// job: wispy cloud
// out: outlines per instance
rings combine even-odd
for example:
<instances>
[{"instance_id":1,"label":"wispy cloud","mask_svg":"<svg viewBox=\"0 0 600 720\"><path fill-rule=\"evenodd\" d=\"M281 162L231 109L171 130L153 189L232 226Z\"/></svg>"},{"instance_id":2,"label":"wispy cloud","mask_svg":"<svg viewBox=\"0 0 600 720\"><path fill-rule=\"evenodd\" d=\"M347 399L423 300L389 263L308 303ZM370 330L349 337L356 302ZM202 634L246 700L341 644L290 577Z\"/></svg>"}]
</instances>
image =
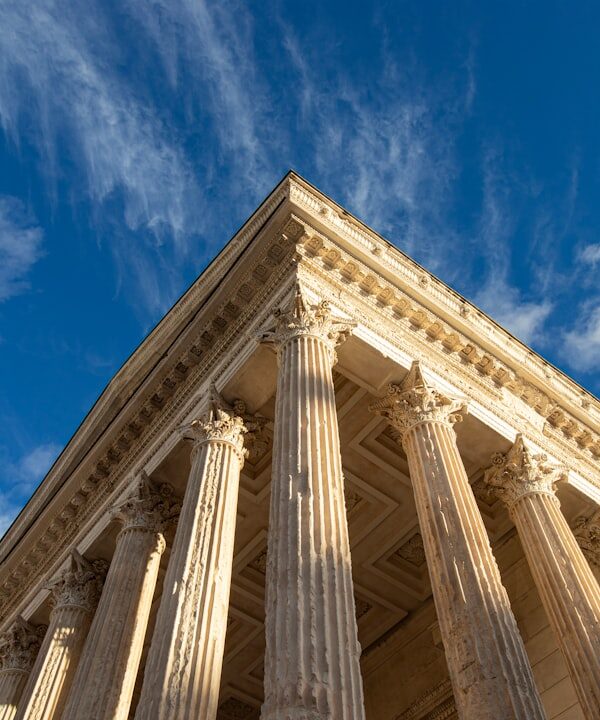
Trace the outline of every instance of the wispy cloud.
<instances>
[{"instance_id":1,"label":"wispy cloud","mask_svg":"<svg viewBox=\"0 0 600 720\"><path fill-rule=\"evenodd\" d=\"M547 298L525 298L523 292L510 279L512 260L511 255L517 223L512 196L521 182L503 168L504 159L499 148L491 145L484 151L483 166L483 200L477 236L479 250L482 254L485 271L475 295L475 302L493 318L525 343L544 343L544 325L552 310L554 304Z\"/></svg>"},{"instance_id":2,"label":"wispy cloud","mask_svg":"<svg viewBox=\"0 0 600 720\"><path fill-rule=\"evenodd\" d=\"M380 55L369 59L377 78L364 85L345 70L342 63L330 68L321 45L299 40L290 27L282 23L284 45L296 74L294 85L300 96L299 126L310 123L313 155L317 175L326 188L360 217L435 271L441 270L447 279L457 271L449 260L447 248L455 235L447 212L452 202L452 184L458 171L455 155L455 139L460 125L459 112L469 100L463 94L450 98L437 88L428 88L420 82L414 68L401 66L384 45ZM471 76L465 94L474 93L474 82Z\"/></svg>"},{"instance_id":3,"label":"wispy cloud","mask_svg":"<svg viewBox=\"0 0 600 720\"><path fill-rule=\"evenodd\" d=\"M100 227L109 216L120 217L124 228L134 233L127 241L136 244L138 252L151 252L166 245L175 264L183 262L190 250L190 237L202 207L203 196L185 154L173 137L173 132L131 88L118 73L118 63L108 63L107 59L122 52L106 28L106 23L99 8L51 0L42 0L32 5L6 2L2 9L3 30L0 36L0 120L5 131L18 146L23 133L37 145L43 157L43 166L51 184L57 185L66 165L73 164L81 179L71 191L80 186L91 203ZM180 288L173 288L167 276L149 299L149 304L164 307ZM121 271L131 277L131 268L122 247L116 255ZM134 281L140 282L143 278L134 274Z\"/></svg>"},{"instance_id":4,"label":"wispy cloud","mask_svg":"<svg viewBox=\"0 0 600 720\"><path fill-rule=\"evenodd\" d=\"M273 176L273 161L285 148L284 134L281 124L273 122L273 99L268 78L261 70L255 49L256 30L252 14L244 2L198 2L194 0L150 0L127 0L128 11L151 38L159 52L169 81L173 87L185 86L186 108L188 119L214 131L220 152L208 160L218 164L221 171L226 167L241 179L240 188L247 193L249 189L263 194Z\"/></svg>"},{"instance_id":5,"label":"wispy cloud","mask_svg":"<svg viewBox=\"0 0 600 720\"><path fill-rule=\"evenodd\" d=\"M600 265L600 243L593 243L581 248L578 254L578 260L580 264L588 267L594 270L599 263Z\"/></svg>"},{"instance_id":6,"label":"wispy cloud","mask_svg":"<svg viewBox=\"0 0 600 720\"><path fill-rule=\"evenodd\" d=\"M577 315L579 319L574 324L573 328L563 333L562 356L569 366L576 370L584 372L597 371L599 366L600 348L600 300L596 298L583 303L578 310Z\"/></svg>"},{"instance_id":7,"label":"wispy cloud","mask_svg":"<svg viewBox=\"0 0 600 720\"><path fill-rule=\"evenodd\" d=\"M2 490L0 494L0 535L4 533L18 513L23 503L42 479L58 455L61 447L54 443L47 443L33 447L15 461L10 461L5 449L0 448L0 486Z\"/></svg>"},{"instance_id":8,"label":"wispy cloud","mask_svg":"<svg viewBox=\"0 0 600 720\"><path fill-rule=\"evenodd\" d=\"M0 195L0 302L20 293L29 288L28 273L41 256L42 252L43 232L20 200L13 197Z\"/></svg>"},{"instance_id":9,"label":"wispy cloud","mask_svg":"<svg viewBox=\"0 0 600 720\"><path fill-rule=\"evenodd\" d=\"M552 303L547 300L536 302L524 300L521 292L516 288L511 286L504 280L490 278L476 296L476 303L498 322L525 343L544 342L544 325L552 310Z\"/></svg>"}]
</instances>

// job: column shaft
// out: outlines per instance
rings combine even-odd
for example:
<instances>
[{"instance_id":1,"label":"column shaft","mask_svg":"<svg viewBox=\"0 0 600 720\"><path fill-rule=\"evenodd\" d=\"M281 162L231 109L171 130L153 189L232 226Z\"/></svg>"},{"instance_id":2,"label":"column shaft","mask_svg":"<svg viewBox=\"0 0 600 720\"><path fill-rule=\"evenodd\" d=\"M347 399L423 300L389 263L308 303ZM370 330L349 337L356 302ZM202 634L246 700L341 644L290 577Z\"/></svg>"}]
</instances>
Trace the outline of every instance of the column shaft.
<instances>
[{"instance_id":1,"label":"column shaft","mask_svg":"<svg viewBox=\"0 0 600 720\"><path fill-rule=\"evenodd\" d=\"M124 720L128 717L159 568L160 557L164 549L164 540L160 530L161 524L172 507L163 492L149 488L147 478L142 481L134 497L120 508L125 524L119 535L104 587L73 682L62 720Z\"/></svg>"},{"instance_id":2,"label":"column shaft","mask_svg":"<svg viewBox=\"0 0 600 720\"><path fill-rule=\"evenodd\" d=\"M208 419L194 423L188 428L196 442L193 452L191 470L180 519L164 584L164 588L144 677L142 691L135 717L140 720L210 720L216 716L227 622L234 544L239 480L243 459L242 448L245 429L242 420L215 405Z\"/></svg>"},{"instance_id":3,"label":"column shaft","mask_svg":"<svg viewBox=\"0 0 600 720\"><path fill-rule=\"evenodd\" d=\"M414 363L401 385L391 385L388 397L372 404L371 410L386 417L397 431L406 452L433 593L457 709L462 720L542 720L545 716L527 656L490 545L456 442L456 436L452 426L466 409L463 403L446 397L426 384L418 363Z\"/></svg>"},{"instance_id":4,"label":"column shaft","mask_svg":"<svg viewBox=\"0 0 600 720\"><path fill-rule=\"evenodd\" d=\"M597 720L600 709L600 589L556 502L547 494L532 494L524 497L515 504L512 514L538 591L564 656L581 705L588 720Z\"/></svg>"},{"instance_id":5,"label":"column shaft","mask_svg":"<svg viewBox=\"0 0 600 720\"><path fill-rule=\"evenodd\" d=\"M562 652L583 711L587 720L597 720L600 709L600 588L579 546L560 509L560 504L555 494L555 483L566 478L566 469L548 462L547 455L531 453L520 434L507 455L493 455L493 464L485 475L486 481L506 503L519 535L524 552L550 623Z\"/></svg>"},{"instance_id":6,"label":"column shaft","mask_svg":"<svg viewBox=\"0 0 600 720\"><path fill-rule=\"evenodd\" d=\"M0 670L0 720L13 720L17 712L18 706L20 700L29 675L28 671L11 668Z\"/></svg>"},{"instance_id":7,"label":"column shaft","mask_svg":"<svg viewBox=\"0 0 600 720\"><path fill-rule=\"evenodd\" d=\"M490 547L489 540L457 448L453 429L444 423L422 423L409 430L404 440L436 608L459 716L471 720L530 720L545 718L522 641Z\"/></svg>"},{"instance_id":8,"label":"column shaft","mask_svg":"<svg viewBox=\"0 0 600 720\"><path fill-rule=\"evenodd\" d=\"M48 629L23 693L16 720L50 720L61 717L82 651L106 573L107 563L101 560L90 562L73 550L69 567L50 585L53 608Z\"/></svg>"},{"instance_id":9,"label":"column shaft","mask_svg":"<svg viewBox=\"0 0 600 720\"><path fill-rule=\"evenodd\" d=\"M113 720L127 718L142 650L146 627L156 583L162 549L156 534L140 528L128 528L121 531L110 567L106 583L73 684L69 700L64 715L64 720Z\"/></svg>"},{"instance_id":10,"label":"column shaft","mask_svg":"<svg viewBox=\"0 0 600 720\"><path fill-rule=\"evenodd\" d=\"M60 718L91 622L91 615L84 608L62 607L53 612L50 624L39 654L23 694L23 701L20 705L17 720L49 720L54 717Z\"/></svg>"},{"instance_id":11,"label":"column shaft","mask_svg":"<svg viewBox=\"0 0 600 720\"><path fill-rule=\"evenodd\" d=\"M358 642L338 429L331 367L337 339L349 330L332 320L325 304L309 309L298 292L295 308L278 316L281 320L274 341L278 343L279 369L277 390L267 570L265 696L262 720L361 720L365 714L359 661L360 647Z\"/></svg>"}]
</instances>

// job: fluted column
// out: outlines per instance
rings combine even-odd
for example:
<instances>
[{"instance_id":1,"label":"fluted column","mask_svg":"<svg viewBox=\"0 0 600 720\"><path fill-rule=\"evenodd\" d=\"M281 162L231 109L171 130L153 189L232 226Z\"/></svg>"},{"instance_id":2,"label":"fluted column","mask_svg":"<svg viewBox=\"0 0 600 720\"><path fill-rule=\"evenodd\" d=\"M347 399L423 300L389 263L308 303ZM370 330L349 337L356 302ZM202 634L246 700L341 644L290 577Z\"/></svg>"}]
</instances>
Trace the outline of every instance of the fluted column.
<instances>
[{"instance_id":1,"label":"fluted column","mask_svg":"<svg viewBox=\"0 0 600 720\"><path fill-rule=\"evenodd\" d=\"M16 714L18 706L30 672L33 666L46 630L46 626L35 626L18 616L12 626L0 639L0 720L13 720Z\"/></svg>"},{"instance_id":2,"label":"fluted column","mask_svg":"<svg viewBox=\"0 0 600 720\"><path fill-rule=\"evenodd\" d=\"M128 716L159 568L160 557L165 547L163 531L180 508L174 500L172 488L166 484L156 484L144 473L133 494L115 510L115 516L123 525L117 539L116 547L105 582L104 587L73 682L62 720L124 720Z\"/></svg>"},{"instance_id":3,"label":"fluted column","mask_svg":"<svg viewBox=\"0 0 600 720\"><path fill-rule=\"evenodd\" d=\"M276 327L262 339L276 345L279 364L276 405L266 587L266 619L265 694L261 720L362 720L364 716L362 681L359 664L360 650L357 635L340 447L332 374L336 345L349 334L352 324L334 318L325 302L314 307L307 305L298 287L291 309L276 313Z\"/></svg>"},{"instance_id":4,"label":"fluted column","mask_svg":"<svg viewBox=\"0 0 600 720\"><path fill-rule=\"evenodd\" d=\"M90 562L74 550L71 555L69 566L51 586L51 601L53 605L48 629L23 693L16 720L49 720L60 717L65 704L102 587L108 564L101 560Z\"/></svg>"},{"instance_id":5,"label":"fluted column","mask_svg":"<svg viewBox=\"0 0 600 720\"><path fill-rule=\"evenodd\" d=\"M463 403L446 397L426 384L418 363L414 363L405 380L399 385L391 385L387 397L371 405L373 411L386 417L396 430L407 456L432 589L458 713L462 720L539 720L545 717L530 666L486 532L457 447L455 433L452 426L466 409Z\"/></svg>"},{"instance_id":6,"label":"fluted column","mask_svg":"<svg viewBox=\"0 0 600 720\"><path fill-rule=\"evenodd\" d=\"M504 501L515 524L534 580L559 645L565 658L568 669L585 716L589 720L597 720L600 713L600 588L579 546L560 509L560 504L555 493L555 484L567 476L565 468L550 463L546 455L532 454L520 434L507 454L495 454L492 459L494 465L486 472L485 480Z\"/></svg>"},{"instance_id":7,"label":"fluted column","mask_svg":"<svg viewBox=\"0 0 600 720\"><path fill-rule=\"evenodd\" d=\"M181 515L164 584L164 588L146 667L141 695L135 716L137 720L209 720L216 716L228 612L240 471L244 460L243 441L246 428L242 419L233 413L213 391L209 412L186 428L185 432L193 441L192 464Z\"/></svg>"}]
</instances>

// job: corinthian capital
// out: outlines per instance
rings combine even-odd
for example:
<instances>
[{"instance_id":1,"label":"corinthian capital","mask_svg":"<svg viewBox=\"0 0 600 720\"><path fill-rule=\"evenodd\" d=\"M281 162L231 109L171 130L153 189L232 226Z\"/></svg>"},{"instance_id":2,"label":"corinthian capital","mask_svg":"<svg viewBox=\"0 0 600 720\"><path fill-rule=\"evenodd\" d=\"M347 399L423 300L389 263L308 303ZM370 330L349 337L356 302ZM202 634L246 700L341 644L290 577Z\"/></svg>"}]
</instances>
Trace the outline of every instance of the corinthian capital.
<instances>
[{"instance_id":1,"label":"corinthian capital","mask_svg":"<svg viewBox=\"0 0 600 720\"><path fill-rule=\"evenodd\" d=\"M261 342L274 344L278 351L291 340L298 337L307 336L315 337L323 341L328 347L332 364L336 363L336 355L335 350L351 333L356 323L339 318L333 315L327 302L323 301L315 305L310 305L305 299L301 286L297 282L293 301L287 309L280 308L275 311L275 327L267 332L262 334L260 338Z\"/></svg>"},{"instance_id":2,"label":"corinthian capital","mask_svg":"<svg viewBox=\"0 0 600 720\"><path fill-rule=\"evenodd\" d=\"M496 453L492 456L492 466L485 471L484 480L505 503L510 511L517 500L529 494L536 493L541 493L549 495L556 499L555 492L555 486L558 481L566 479L567 473L564 467L550 463L546 454L533 454L525 443L522 435L518 434L515 443L506 454Z\"/></svg>"},{"instance_id":3,"label":"corinthian capital","mask_svg":"<svg viewBox=\"0 0 600 720\"><path fill-rule=\"evenodd\" d=\"M590 518L580 517L575 520L573 531L576 539L583 553L589 562L600 567L600 510L596 511Z\"/></svg>"},{"instance_id":4,"label":"corinthian capital","mask_svg":"<svg viewBox=\"0 0 600 720\"><path fill-rule=\"evenodd\" d=\"M251 414L247 410L246 403L240 399L235 399L232 404L232 408L235 414L242 419L246 430L244 441L246 450L246 455L249 460L254 461L262 457L268 449L269 443L269 438L266 431L266 427L269 421L265 416Z\"/></svg>"},{"instance_id":5,"label":"corinthian capital","mask_svg":"<svg viewBox=\"0 0 600 720\"><path fill-rule=\"evenodd\" d=\"M373 413L384 416L403 438L406 432L415 425L425 422L441 422L452 424L462 420L462 414L467 412L466 404L461 400L447 397L427 384L423 376L419 362L415 361L404 380L399 384L392 383L388 387L388 392L387 396L372 403L369 408Z\"/></svg>"},{"instance_id":6,"label":"corinthian capital","mask_svg":"<svg viewBox=\"0 0 600 720\"><path fill-rule=\"evenodd\" d=\"M55 608L64 607L78 607L91 612L97 606L108 567L108 563L103 560L89 561L76 551L72 549L69 566L57 579L47 586L51 591L51 601Z\"/></svg>"},{"instance_id":7,"label":"corinthian capital","mask_svg":"<svg viewBox=\"0 0 600 720\"><path fill-rule=\"evenodd\" d=\"M35 626L18 615L11 628L0 638L0 667L4 670L18 670L29 671L33 665L48 626Z\"/></svg>"},{"instance_id":8,"label":"corinthian capital","mask_svg":"<svg viewBox=\"0 0 600 720\"><path fill-rule=\"evenodd\" d=\"M132 494L123 502L112 510L112 517L123 522L123 529L134 528L144 529L158 533L164 533L175 520L181 508L172 486L167 483L158 483L151 479L146 472L142 471Z\"/></svg>"},{"instance_id":9,"label":"corinthian capital","mask_svg":"<svg viewBox=\"0 0 600 720\"><path fill-rule=\"evenodd\" d=\"M208 442L226 442L233 446L241 462L245 458L244 444L244 435L248 432L248 428L240 415L224 401L213 385L211 391L209 409L205 414L188 425L181 428L183 435L194 442L195 450Z\"/></svg>"}]
</instances>

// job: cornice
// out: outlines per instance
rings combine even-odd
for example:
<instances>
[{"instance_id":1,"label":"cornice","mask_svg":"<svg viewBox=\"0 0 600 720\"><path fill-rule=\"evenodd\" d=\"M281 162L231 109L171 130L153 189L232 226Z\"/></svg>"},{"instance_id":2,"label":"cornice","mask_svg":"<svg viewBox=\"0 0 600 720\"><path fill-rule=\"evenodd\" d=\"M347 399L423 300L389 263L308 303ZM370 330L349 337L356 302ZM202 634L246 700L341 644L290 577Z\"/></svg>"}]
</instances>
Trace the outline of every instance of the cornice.
<instances>
[{"instance_id":1,"label":"cornice","mask_svg":"<svg viewBox=\"0 0 600 720\"><path fill-rule=\"evenodd\" d=\"M289 178L289 200L300 210L307 211L318 224L329 236L333 235L342 241L342 247L357 259L361 259L379 275L406 292L427 311L434 311L452 324L456 331L477 339L484 353L490 351L541 393L554 399L567 413L585 424L600 430L600 401L513 336L488 316L401 251L351 215L329 198L296 175Z\"/></svg>"},{"instance_id":2,"label":"cornice","mask_svg":"<svg viewBox=\"0 0 600 720\"><path fill-rule=\"evenodd\" d=\"M296 257L311 271L315 293L337 305L340 294L357 309L360 318L375 336L382 333L389 342L414 358L434 361L452 370L452 382L467 395L476 396L491 411L528 436L551 455L566 451L576 462L581 475L598 486L596 457L600 456L600 441L592 422L581 421L582 409L573 406L581 390L446 286L296 176L289 173L114 377L17 521L0 543L0 615L12 611L64 558L85 525L105 509L125 487L133 471L142 468L150 449L165 443L189 400L217 367L235 364L231 351L259 315L267 311L291 271L290 261ZM584 393L593 417L598 417L596 399ZM515 402L532 423L515 419ZM554 384L551 392L541 379L547 369ZM564 399L556 389L567 383ZM327 234L317 228L329 227Z\"/></svg>"},{"instance_id":3,"label":"cornice","mask_svg":"<svg viewBox=\"0 0 600 720\"><path fill-rule=\"evenodd\" d=\"M459 327L442 318L405 290L388 281L371 266L358 259L304 221L297 217L298 222L304 222L304 232L300 239L300 252L321 276L330 278L341 288L347 289L359 302L368 299L369 305L396 327L403 327L430 347L442 350L442 357L457 359L462 367L470 369L469 378L478 385L513 407L515 399L531 410L530 421L557 445L587 462L593 461L593 474L597 473L596 461L600 458L600 434L591 416L584 423L571 414L557 393L547 394L546 389L532 383L516 361L512 366L505 362L500 348L493 354L473 329L466 335L464 331L465 322ZM534 414L540 419L537 423Z\"/></svg>"},{"instance_id":4,"label":"cornice","mask_svg":"<svg viewBox=\"0 0 600 720\"><path fill-rule=\"evenodd\" d=\"M177 424L174 418L178 418L189 399L217 367L236 360L228 354L232 344L245 336L255 317L265 308L291 270L290 262L295 253L295 239L302 227L290 219L283 227L255 248L254 258L232 281L235 285L223 294L226 298L200 318L177 353L173 353L169 364L148 383L135 406L121 416L109 437L97 447L71 480L60 503L46 513L44 525L31 528L29 534L33 539L31 546L4 563L0 573L0 616L13 609L42 578L51 572L75 541L84 525L122 491L131 475L157 438L165 442Z\"/></svg>"},{"instance_id":5,"label":"cornice","mask_svg":"<svg viewBox=\"0 0 600 720\"><path fill-rule=\"evenodd\" d=\"M568 438L562 435L556 438L556 430L547 418L557 408L547 396L504 365L494 356L484 351L478 344L435 316L405 293L392 286L372 270L317 233L304 221L304 233L300 238L298 252L303 258L303 281L311 291L334 305L353 309L352 313L374 337L380 337L413 359L420 360L427 366L443 370L449 382L460 390L469 399L477 402L516 431L524 434L551 456L564 458L567 453L570 467L596 488L600 488L597 459L600 455L600 437L588 428L581 427L578 433ZM579 440L586 431L594 438L592 444L580 444Z\"/></svg>"},{"instance_id":6,"label":"cornice","mask_svg":"<svg viewBox=\"0 0 600 720\"><path fill-rule=\"evenodd\" d=\"M81 460L81 455L90 449L102 436L117 415L132 398L131 385L141 383L164 361L174 336L193 316L219 285L224 275L273 214L286 199L288 191L287 175L265 200L171 309L155 327L113 377L53 466L36 492L0 542L0 561L4 560L8 553L32 521L60 489L61 485Z\"/></svg>"}]
</instances>

